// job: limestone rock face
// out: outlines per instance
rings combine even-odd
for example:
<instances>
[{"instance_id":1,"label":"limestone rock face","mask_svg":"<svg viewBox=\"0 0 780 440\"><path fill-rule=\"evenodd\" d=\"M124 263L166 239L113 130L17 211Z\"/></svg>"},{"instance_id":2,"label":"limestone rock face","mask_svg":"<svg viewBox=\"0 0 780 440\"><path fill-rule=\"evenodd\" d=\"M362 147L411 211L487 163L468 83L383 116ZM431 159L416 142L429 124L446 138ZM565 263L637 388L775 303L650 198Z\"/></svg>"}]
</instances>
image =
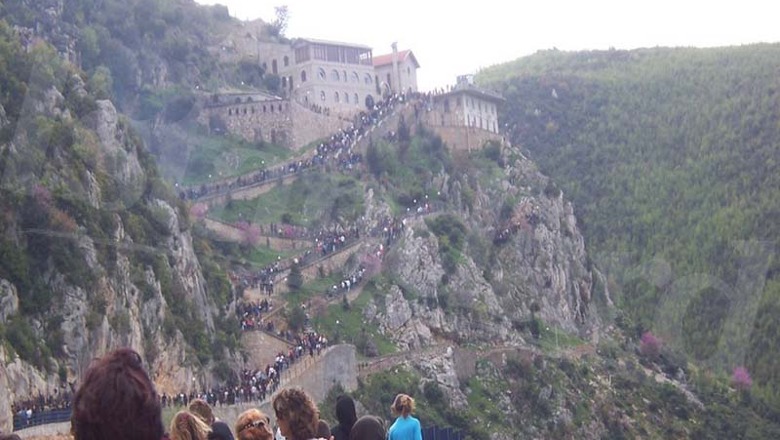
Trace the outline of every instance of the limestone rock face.
<instances>
[{"instance_id":1,"label":"limestone rock face","mask_svg":"<svg viewBox=\"0 0 780 440\"><path fill-rule=\"evenodd\" d=\"M456 373L451 350L447 354L440 356L434 356L427 359L422 359L416 366L421 372L424 377L435 382L444 394L449 405L454 408L465 408L468 404L467 397L461 390L461 385ZM423 388L425 384L423 381Z\"/></svg>"},{"instance_id":2,"label":"limestone rock face","mask_svg":"<svg viewBox=\"0 0 780 440\"><path fill-rule=\"evenodd\" d=\"M1 104L0 107L0 129L4 128L8 123L9 122L4 108Z\"/></svg>"},{"instance_id":3,"label":"limestone rock face","mask_svg":"<svg viewBox=\"0 0 780 440\"><path fill-rule=\"evenodd\" d=\"M593 276L589 267L583 239L572 206L545 176L541 175L530 161L517 153L515 163L505 167L503 176L489 180L474 176L470 191L472 203L463 203L463 181L455 181L442 192L456 208L454 212L406 218L403 235L391 248L386 257L384 267L396 281L385 287L384 304L373 304L367 319L375 321L402 349L433 344L439 336L458 342L522 343L524 335L516 329L531 320L532 309L537 309L536 316L545 322L586 338L595 337L601 323L592 303ZM449 274L443 266L439 240L425 222L437 215L454 215L465 225L470 235L459 256L456 269ZM451 180L439 175L436 180L443 184Z\"/></svg>"},{"instance_id":4,"label":"limestone rock face","mask_svg":"<svg viewBox=\"0 0 780 440\"><path fill-rule=\"evenodd\" d=\"M19 305L19 301L15 286L8 281L0 278L0 323L8 322L9 318L17 312Z\"/></svg>"},{"instance_id":5,"label":"limestone rock face","mask_svg":"<svg viewBox=\"0 0 780 440\"><path fill-rule=\"evenodd\" d=\"M46 264L41 281L52 298L48 313L23 318L41 342L55 332L60 335L51 349L55 357L48 371L42 371L19 357L17 353L0 344L0 431L11 431L11 404L40 395L51 396L76 386L92 360L118 347L131 347L142 356L159 391L172 393L215 382L211 375L211 365L203 365L197 357L196 352L175 324L173 315L183 301L206 335L214 335L216 318L221 312L207 295L206 284L188 227L180 223L177 209L168 202L145 193L149 178L140 158L139 145L110 101L97 101L97 110L82 119L83 125L92 131L99 148L96 167L106 171L101 175L85 169L79 188L71 187L71 195L86 211L101 215L100 233L88 232L88 227L78 219L71 219L75 225L68 233L54 231L75 244L72 264L83 269L89 278L74 282L73 274L62 273L58 265ZM0 324L19 313L21 291L8 280L0 280ZM60 110L62 94L53 89L29 104L33 111L62 118L71 117ZM127 212L130 207L144 212L144 221L154 222L155 242L135 243L140 227ZM23 253L26 237L22 230L23 219L14 217L15 213L9 212L10 221L6 222L6 239L17 244ZM235 355L226 359L236 367L239 362ZM118 197L106 197L106 188ZM136 235L127 232L132 227Z\"/></svg>"},{"instance_id":6,"label":"limestone rock face","mask_svg":"<svg viewBox=\"0 0 780 440\"><path fill-rule=\"evenodd\" d=\"M141 166L137 153L128 133L128 127L121 120L112 102L107 100L97 100L97 109L85 118L85 125L94 130L100 140L102 152L100 161L114 181L116 187L117 197L99 208L108 209L120 209L126 207L130 207L139 202L145 185L146 176Z\"/></svg>"}]
</instances>

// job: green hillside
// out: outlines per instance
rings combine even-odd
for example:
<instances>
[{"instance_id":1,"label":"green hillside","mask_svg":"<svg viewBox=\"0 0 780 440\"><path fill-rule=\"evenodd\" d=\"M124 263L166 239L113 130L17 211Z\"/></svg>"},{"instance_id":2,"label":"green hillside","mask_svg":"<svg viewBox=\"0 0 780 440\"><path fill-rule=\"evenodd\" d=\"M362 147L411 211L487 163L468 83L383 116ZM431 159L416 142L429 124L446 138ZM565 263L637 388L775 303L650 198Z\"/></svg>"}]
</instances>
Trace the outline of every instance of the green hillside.
<instances>
[{"instance_id":1,"label":"green hillside","mask_svg":"<svg viewBox=\"0 0 780 440\"><path fill-rule=\"evenodd\" d=\"M618 321L639 335L645 328L654 330L704 364L729 370L744 363L764 392L775 399L780 389L780 373L775 366L780 345L780 323L775 319L780 302L780 267L776 254L780 227L780 174L777 167L780 156L780 45L763 44L733 48L701 49L653 49L571 53L547 51L481 72L478 81L501 91L507 99L504 122L514 143L522 146L547 174L554 178L574 202L595 264L608 273L612 298L627 311L631 319Z\"/></svg>"}]
</instances>

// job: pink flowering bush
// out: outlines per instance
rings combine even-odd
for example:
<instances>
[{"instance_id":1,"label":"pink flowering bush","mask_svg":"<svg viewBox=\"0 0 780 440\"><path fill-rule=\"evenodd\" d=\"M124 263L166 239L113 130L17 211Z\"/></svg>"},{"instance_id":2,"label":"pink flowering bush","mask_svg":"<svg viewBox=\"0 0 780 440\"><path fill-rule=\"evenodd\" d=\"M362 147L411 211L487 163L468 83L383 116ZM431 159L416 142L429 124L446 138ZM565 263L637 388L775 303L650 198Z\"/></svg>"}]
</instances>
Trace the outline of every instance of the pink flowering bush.
<instances>
[{"instance_id":1,"label":"pink flowering bush","mask_svg":"<svg viewBox=\"0 0 780 440\"><path fill-rule=\"evenodd\" d=\"M731 381L733 386L738 390L747 390L751 388L752 384L752 379L747 369L743 366L734 368Z\"/></svg>"},{"instance_id":2,"label":"pink flowering bush","mask_svg":"<svg viewBox=\"0 0 780 440\"><path fill-rule=\"evenodd\" d=\"M640 355L653 359L657 358L659 356L661 347L661 340L657 337L650 331L643 332L640 342Z\"/></svg>"},{"instance_id":3,"label":"pink flowering bush","mask_svg":"<svg viewBox=\"0 0 780 440\"><path fill-rule=\"evenodd\" d=\"M190 215L194 218L198 220L202 220L205 216L208 210L208 206L204 203L196 203L191 207L190 211Z\"/></svg>"}]
</instances>

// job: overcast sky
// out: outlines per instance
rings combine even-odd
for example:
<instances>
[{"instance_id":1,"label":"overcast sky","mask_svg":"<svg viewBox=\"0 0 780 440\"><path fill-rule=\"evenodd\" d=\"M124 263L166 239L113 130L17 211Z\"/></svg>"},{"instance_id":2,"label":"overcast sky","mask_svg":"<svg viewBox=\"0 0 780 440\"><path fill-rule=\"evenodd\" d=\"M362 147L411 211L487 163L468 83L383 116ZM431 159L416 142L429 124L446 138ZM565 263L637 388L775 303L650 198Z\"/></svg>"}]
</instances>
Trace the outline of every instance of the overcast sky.
<instances>
[{"instance_id":1,"label":"overcast sky","mask_svg":"<svg viewBox=\"0 0 780 440\"><path fill-rule=\"evenodd\" d=\"M773 0L710 1L692 0L475 0L471 1L409 0L277 0L273 2L253 0L195 0L200 4L227 4L231 15L242 20L260 18L269 22L274 20L274 6L288 5L290 22L285 36L315 38L363 44L373 47L374 56L390 52L390 43L398 41L399 50L412 49L421 66L417 81L422 91L454 83L456 75L475 72L484 67L516 59L543 49L557 48L563 50L653 47L658 46L687 46L706 47L780 41L780 2Z\"/></svg>"}]
</instances>

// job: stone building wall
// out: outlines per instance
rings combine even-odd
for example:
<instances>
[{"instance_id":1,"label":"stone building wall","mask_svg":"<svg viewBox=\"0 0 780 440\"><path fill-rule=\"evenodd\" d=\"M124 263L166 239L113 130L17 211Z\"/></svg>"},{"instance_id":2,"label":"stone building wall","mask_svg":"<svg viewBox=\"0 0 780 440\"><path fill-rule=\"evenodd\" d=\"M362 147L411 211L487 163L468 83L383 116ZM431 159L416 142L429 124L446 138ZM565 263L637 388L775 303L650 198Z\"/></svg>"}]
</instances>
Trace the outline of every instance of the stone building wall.
<instances>
[{"instance_id":1,"label":"stone building wall","mask_svg":"<svg viewBox=\"0 0 780 440\"><path fill-rule=\"evenodd\" d=\"M249 142L268 142L290 148L294 147L292 131L293 127L290 101L281 99L255 101L204 107L198 117L198 122L208 127L211 132L219 132L223 124L227 132L242 138ZM215 123L215 118L220 121Z\"/></svg>"},{"instance_id":2,"label":"stone building wall","mask_svg":"<svg viewBox=\"0 0 780 440\"><path fill-rule=\"evenodd\" d=\"M440 136L447 146L453 151L469 151L481 149L487 141L492 140L503 143L504 139L500 134L490 132L486 130L475 127L459 126L446 126L426 124L430 129Z\"/></svg>"},{"instance_id":3,"label":"stone building wall","mask_svg":"<svg viewBox=\"0 0 780 440\"><path fill-rule=\"evenodd\" d=\"M297 150L319 139L327 138L340 129L349 127L352 123L351 120L345 119L332 114L330 115L315 112L296 102L292 101L290 106L291 110L292 128L292 137L291 148Z\"/></svg>"}]
</instances>

